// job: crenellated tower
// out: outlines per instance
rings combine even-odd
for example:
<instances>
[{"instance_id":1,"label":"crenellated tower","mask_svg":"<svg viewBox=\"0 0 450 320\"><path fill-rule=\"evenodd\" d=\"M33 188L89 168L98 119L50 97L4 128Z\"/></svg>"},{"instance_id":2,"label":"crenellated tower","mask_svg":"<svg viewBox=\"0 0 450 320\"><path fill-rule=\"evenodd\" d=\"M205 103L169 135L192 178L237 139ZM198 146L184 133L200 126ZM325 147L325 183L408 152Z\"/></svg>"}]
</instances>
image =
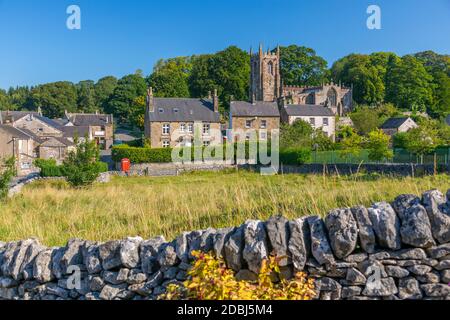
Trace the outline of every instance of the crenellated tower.
<instances>
[{"instance_id":1,"label":"crenellated tower","mask_svg":"<svg viewBox=\"0 0 450 320\"><path fill-rule=\"evenodd\" d=\"M282 93L280 70L280 50L278 46L275 54L269 50L264 52L261 44L258 52L254 54L252 50L250 50L251 64L251 68L250 91L249 95L250 101L259 101L272 102L277 101L277 99L281 97Z\"/></svg>"}]
</instances>

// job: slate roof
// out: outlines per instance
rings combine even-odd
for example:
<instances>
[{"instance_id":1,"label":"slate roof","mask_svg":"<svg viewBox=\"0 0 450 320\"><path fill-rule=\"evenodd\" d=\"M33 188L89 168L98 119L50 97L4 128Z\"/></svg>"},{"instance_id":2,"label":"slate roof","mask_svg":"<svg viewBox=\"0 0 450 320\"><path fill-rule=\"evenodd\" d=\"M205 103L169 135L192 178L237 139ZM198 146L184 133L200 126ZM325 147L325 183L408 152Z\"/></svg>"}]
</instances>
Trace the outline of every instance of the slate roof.
<instances>
[{"instance_id":1,"label":"slate roof","mask_svg":"<svg viewBox=\"0 0 450 320\"><path fill-rule=\"evenodd\" d=\"M213 101L209 99L178 98L154 98L154 112L150 112L149 119L152 122L191 122L195 121L216 122L220 122L220 114L214 111Z\"/></svg>"},{"instance_id":2,"label":"slate roof","mask_svg":"<svg viewBox=\"0 0 450 320\"><path fill-rule=\"evenodd\" d=\"M380 128L383 129L397 129L409 119L408 117L399 117L397 118L391 118L387 120L382 124Z\"/></svg>"},{"instance_id":3,"label":"slate roof","mask_svg":"<svg viewBox=\"0 0 450 320\"><path fill-rule=\"evenodd\" d=\"M284 107L284 109L288 116L314 116L312 117L319 116L335 116L332 110L328 108L321 105L288 105Z\"/></svg>"},{"instance_id":4,"label":"slate roof","mask_svg":"<svg viewBox=\"0 0 450 320\"><path fill-rule=\"evenodd\" d=\"M59 147L64 146L62 147L73 146L74 144L74 143L65 138L61 137L50 137L48 138L40 144L40 146L47 147Z\"/></svg>"},{"instance_id":5,"label":"slate roof","mask_svg":"<svg viewBox=\"0 0 450 320\"><path fill-rule=\"evenodd\" d=\"M16 121L30 114L31 114L34 116L40 116L38 112L30 111L1 111L0 114L0 122L3 123L9 118L10 119L12 119L12 121Z\"/></svg>"},{"instance_id":6,"label":"slate roof","mask_svg":"<svg viewBox=\"0 0 450 320\"><path fill-rule=\"evenodd\" d=\"M69 120L76 126L101 126L114 124L113 123L112 115L102 114L88 114L76 113L70 114L69 112L68 116Z\"/></svg>"},{"instance_id":7,"label":"slate roof","mask_svg":"<svg viewBox=\"0 0 450 320\"><path fill-rule=\"evenodd\" d=\"M60 128L60 129L63 133L63 136L67 138L72 138L76 136L81 138L87 136L85 135L89 135L89 130L90 130L89 126L77 126L79 127L73 126L65 126Z\"/></svg>"},{"instance_id":8,"label":"slate roof","mask_svg":"<svg viewBox=\"0 0 450 320\"><path fill-rule=\"evenodd\" d=\"M264 117L279 117L280 115L277 103L275 102L266 102L258 101L254 103L247 102L243 101L231 101L230 106L231 116L244 117L257 117L255 116Z\"/></svg>"},{"instance_id":9,"label":"slate roof","mask_svg":"<svg viewBox=\"0 0 450 320\"><path fill-rule=\"evenodd\" d=\"M33 138L23 130L20 130L10 125L0 125L0 130L2 130L13 136L15 138L17 138L23 140L29 140Z\"/></svg>"}]
</instances>

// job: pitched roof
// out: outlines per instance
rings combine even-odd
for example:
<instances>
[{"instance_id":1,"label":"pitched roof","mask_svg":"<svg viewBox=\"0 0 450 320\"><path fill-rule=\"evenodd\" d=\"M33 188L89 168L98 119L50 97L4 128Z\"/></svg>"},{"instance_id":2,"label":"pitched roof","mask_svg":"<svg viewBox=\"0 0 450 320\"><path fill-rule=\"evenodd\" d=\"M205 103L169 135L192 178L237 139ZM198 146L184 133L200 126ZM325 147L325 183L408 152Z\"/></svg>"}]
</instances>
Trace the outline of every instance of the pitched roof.
<instances>
[{"instance_id":1,"label":"pitched roof","mask_svg":"<svg viewBox=\"0 0 450 320\"><path fill-rule=\"evenodd\" d=\"M72 138L76 136L80 138L90 134L89 133L90 127L88 126L65 126L60 128L60 129L63 133L63 136L67 138Z\"/></svg>"},{"instance_id":2,"label":"pitched roof","mask_svg":"<svg viewBox=\"0 0 450 320\"><path fill-rule=\"evenodd\" d=\"M247 102L243 101L231 101L230 106L231 116L252 117L258 116L263 117L279 117L280 115L277 103L275 102L266 102L258 101L254 103Z\"/></svg>"},{"instance_id":3,"label":"pitched roof","mask_svg":"<svg viewBox=\"0 0 450 320\"><path fill-rule=\"evenodd\" d=\"M112 115L104 114L94 114L74 113L69 113L68 115L69 121L73 123L76 126L98 126L109 125L113 124L113 122Z\"/></svg>"},{"instance_id":4,"label":"pitched roof","mask_svg":"<svg viewBox=\"0 0 450 320\"><path fill-rule=\"evenodd\" d=\"M48 138L40 144L40 146L45 147L62 147L73 146L74 144L74 143L65 138L59 137L51 137L49 138Z\"/></svg>"},{"instance_id":5,"label":"pitched roof","mask_svg":"<svg viewBox=\"0 0 450 320\"><path fill-rule=\"evenodd\" d=\"M0 125L0 130L4 131L11 135L12 137L23 140L29 140L33 138L23 130L20 130L10 125Z\"/></svg>"},{"instance_id":6,"label":"pitched roof","mask_svg":"<svg viewBox=\"0 0 450 320\"><path fill-rule=\"evenodd\" d=\"M396 129L400 127L402 125L409 119L411 119L408 117L399 117L395 118L391 118L387 120L382 124L380 128L383 129Z\"/></svg>"},{"instance_id":7,"label":"pitched roof","mask_svg":"<svg viewBox=\"0 0 450 320\"><path fill-rule=\"evenodd\" d=\"M176 122L191 121L220 122L220 114L214 111L213 101L209 99L178 98L177 98L154 98L154 111L149 113L149 120L152 122Z\"/></svg>"},{"instance_id":8,"label":"pitched roof","mask_svg":"<svg viewBox=\"0 0 450 320\"><path fill-rule=\"evenodd\" d=\"M18 120L26 116L31 114L34 116L39 116L41 115L37 112L31 111L0 111L0 122L3 123L9 119L13 122Z\"/></svg>"},{"instance_id":9,"label":"pitched roof","mask_svg":"<svg viewBox=\"0 0 450 320\"><path fill-rule=\"evenodd\" d=\"M286 105L284 108L288 116L335 116L335 115L332 110L328 108L321 105L295 105L291 104L293 105Z\"/></svg>"}]
</instances>

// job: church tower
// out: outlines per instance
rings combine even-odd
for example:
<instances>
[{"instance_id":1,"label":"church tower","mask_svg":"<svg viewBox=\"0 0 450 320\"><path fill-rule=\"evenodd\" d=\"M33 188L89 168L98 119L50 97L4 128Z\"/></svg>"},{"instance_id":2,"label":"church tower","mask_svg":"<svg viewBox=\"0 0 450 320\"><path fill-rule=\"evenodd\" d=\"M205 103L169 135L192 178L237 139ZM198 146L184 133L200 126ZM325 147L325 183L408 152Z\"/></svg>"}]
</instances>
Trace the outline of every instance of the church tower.
<instances>
[{"instance_id":1,"label":"church tower","mask_svg":"<svg viewBox=\"0 0 450 320\"><path fill-rule=\"evenodd\" d=\"M258 53L253 54L252 50L250 50L251 64L250 95L250 102L258 101L273 102L280 98L282 90L281 86L280 65L280 50L278 46L276 53L269 52L270 50L265 53L260 45Z\"/></svg>"}]
</instances>

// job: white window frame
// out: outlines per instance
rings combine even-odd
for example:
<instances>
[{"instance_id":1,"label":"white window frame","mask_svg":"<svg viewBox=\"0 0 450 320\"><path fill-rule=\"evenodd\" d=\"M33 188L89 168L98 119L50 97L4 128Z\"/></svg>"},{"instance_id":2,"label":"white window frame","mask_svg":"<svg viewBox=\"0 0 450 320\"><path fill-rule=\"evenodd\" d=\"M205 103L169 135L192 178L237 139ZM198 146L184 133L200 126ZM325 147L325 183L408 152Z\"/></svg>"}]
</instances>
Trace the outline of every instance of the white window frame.
<instances>
[{"instance_id":1,"label":"white window frame","mask_svg":"<svg viewBox=\"0 0 450 320\"><path fill-rule=\"evenodd\" d=\"M186 133L186 124L185 123L181 123L180 126L180 132L184 133L185 131Z\"/></svg>"},{"instance_id":2,"label":"white window frame","mask_svg":"<svg viewBox=\"0 0 450 320\"><path fill-rule=\"evenodd\" d=\"M267 140L267 131L265 130L263 130L259 132L260 140Z\"/></svg>"},{"instance_id":3,"label":"white window frame","mask_svg":"<svg viewBox=\"0 0 450 320\"><path fill-rule=\"evenodd\" d=\"M266 129L267 127L267 120L261 120L260 128L262 129Z\"/></svg>"},{"instance_id":4,"label":"white window frame","mask_svg":"<svg viewBox=\"0 0 450 320\"><path fill-rule=\"evenodd\" d=\"M329 119L326 117L324 117L323 120L323 126L329 126Z\"/></svg>"},{"instance_id":5,"label":"white window frame","mask_svg":"<svg viewBox=\"0 0 450 320\"><path fill-rule=\"evenodd\" d=\"M202 129L203 135L210 135L211 126L210 123L203 123L203 125Z\"/></svg>"},{"instance_id":6,"label":"white window frame","mask_svg":"<svg viewBox=\"0 0 450 320\"><path fill-rule=\"evenodd\" d=\"M252 127L252 120L245 120L245 128L247 128L248 129Z\"/></svg>"},{"instance_id":7,"label":"white window frame","mask_svg":"<svg viewBox=\"0 0 450 320\"><path fill-rule=\"evenodd\" d=\"M187 132L189 133L193 133L194 131L194 123L188 123L187 126Z\"/></svg>"},{"instance_id":8,"label":"white window frame","mask_svg":"<svg viewBox=\"0 0 450 320\"><path fill-rule=\"evenodd\" d=\"M210 146L210 141L208 140L204 140L203 142L203 146L206 147Z\"/></svg>"},{"instance_id":9,"label":"white window frame","mask_svg":"<svg viewBox=\"0 0 450 320\"><path fill-rule=\"evenodd\" d=\"M168 140L163 140L162 143L162 147L165 148L169 148L170 146L170 141Z\"/></svg>"},{"instance_id":10,"label":"white window frame","mask_svg":"<svg viewBox=\"0 0 450 320\"><path fill-rule=\"evenodd\" d=\"M169 135L170 133L170 123L165 123L164 125L163 123L162 130L162 134L165 135Z\"/></svg>"},{"instance_id":11,"label":"white window frame","mask_svg":"<svg viewBox=\"0 0 450 320\"><path fill-rule=\"evenodd\" d=\"M310 125L315 127L316 123L316 119L314 117L310 117L309 120Z\"/></svg>"}]
</instances>

